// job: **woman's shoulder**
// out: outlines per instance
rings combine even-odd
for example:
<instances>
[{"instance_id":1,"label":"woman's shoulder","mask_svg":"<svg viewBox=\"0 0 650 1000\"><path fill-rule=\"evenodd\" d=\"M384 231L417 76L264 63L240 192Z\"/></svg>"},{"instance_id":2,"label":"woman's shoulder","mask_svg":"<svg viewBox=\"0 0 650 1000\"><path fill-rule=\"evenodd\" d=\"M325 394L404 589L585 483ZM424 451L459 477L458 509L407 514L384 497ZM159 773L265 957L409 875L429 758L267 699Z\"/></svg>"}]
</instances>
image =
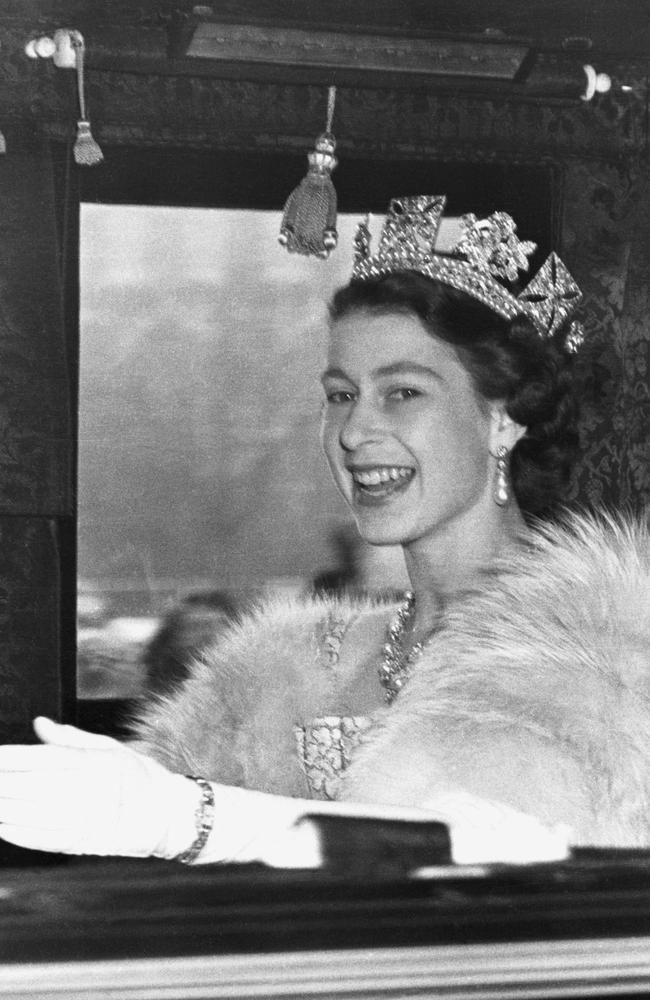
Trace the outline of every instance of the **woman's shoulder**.
<instances>
[{"instance_id":1,"label":"woman's shoulder","mask_svg":"<svg viewBox=\"0 0 650 1000\"><path fill-rule=\"evenodd\" d=\"M338 662L343 642L361 647L381 630L394 611L395 601L391 595L371 594L360 592L344 592L336 595L320 596L273 596L252 606L233 623L224 635L217 637L213 648L261 642L278 650L278 643L293 642L311 649L324 664ZM211 651L209 646L205 651L209 655Z\"/></svg>"},{"instance_id":2,"label":"woman's shoulder","mask_svg":"<svg viewBox=\"0 0 650 1000\"><path fill-rule=\"evenodd\" d=\"M583 620L591 619L592 625L609 617L611 621L630 621L635 615L647 622L650 579L650 513L635 515L622 512L566 510L556 520L534 523L519 550L506 558L500 566L493 582L486 581L487 601L492 595L509 600L516 596L515 606L522 612L537 617L540 613L551 621L580 610Z\"/></svg>"},{"instance_id":3,"label":"woman's shoulder","mask_svg":"<svg viewBox=\"0 0 650 1000\"><path fill-rule=\"evenodd\" d=\"M458 784L474 788L477 780L489 794L522 807L522 783L541 800L557 787L567 792L567 800L552 807L566 807L571 822L582 822L572 811L579 795L570 790L579 779L587 801L598 804L597 822L588 835L628 843L646 841L650 806L648 705L650 701L650 535L647 519L622 515L572 513L553 523L536 526L525 545L505 559L501 567L448 613L444 626L424 652L408 684L351 768L347 795L393 794L400 805L425 794L421 783L456 777ZM498 761L505 753L512 765L500 769Z\"/></svg>"},{"instance_id":4,"label":"woman's shoulder","mask_svg":"<svg viewBox=\"0 0 650 1000\"><path fill-rule=\"evenodd\" d=\"M306 794L297 771L294 724L337 710L340 684L339 665L342 647L355 647L354 661L361 659L356 637L365 634L368 624L390 614L390 604L372 597L351 594L338 597L273 597L252 608L209 644L190 666L189 676L174 693L156 698L143 709L132 731L141 748L175 771L205 774L225 782L289 794Z\"/></svg>"},{"instance_id":5,"label":"woman's shoulder","mask_svg":"<svg viewBox=\"0 0 650 1000\"><path fill-rule=\"evenodd\" d=\"M275 692L291 703L318 701L322 692L338 685L341 664L345 664L346 672L363 659L382 636L385 624L393 612L394 602L379 596L356 593L346 593L336 596L294 596L276 595L252 605L225 629L221 629L188 664L188 678L179 689L163 702L200 704L227 698L232 704L236 691L243 702L251 702L263 696L267 701Z\"/></svg>"},{"instance_id":6,"label":"woman's shoulder","mask_svg":"<svg viewBox=\"0 0 650 1000\"><path fill-rule=\"evenodd\" d=\"M591 676L618 683L638 682L641 678L632 675L641 650L646 665L644 685L649 683L650 651L650 527L646 517L607 512L565 512L558 520L536 525L529 535L529 543L503 561L499 571L452 611L444 637L447 644L457 643L472 650L472 641L490 649L509 649L518 665L517 674L523 677L522 664L542 661L546 664L545 677L552 673L551 664L572 661L572 669L558 668L560 675L575 678L579 664L592 663Z\"/></svg>"},{"instance_id":7,"label":"woman's shoulder","mask_svg":"<svg viewBox=\"0 0 650 1000\"><path fill-rule=\"evenodd\" d=\"M561 558L563 554L591 561L605 557L612 559L617 563L629 564L629 560L639 557L646 571L650 554L650 508L637 513L622 510L565 508L553 520L535 520L530 527L529 538L537 554L541 556Z\"/></svg>"}]
</instances>

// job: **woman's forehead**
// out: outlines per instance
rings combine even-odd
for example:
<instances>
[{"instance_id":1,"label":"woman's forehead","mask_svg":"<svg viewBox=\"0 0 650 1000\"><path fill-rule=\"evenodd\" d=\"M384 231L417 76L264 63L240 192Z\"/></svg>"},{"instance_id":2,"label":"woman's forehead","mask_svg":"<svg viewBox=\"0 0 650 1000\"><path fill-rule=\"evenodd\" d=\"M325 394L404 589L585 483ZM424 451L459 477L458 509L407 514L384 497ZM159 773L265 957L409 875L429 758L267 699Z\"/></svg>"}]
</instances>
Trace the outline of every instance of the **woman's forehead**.
<instances>
[{"instance_id":1,"label":"woman's forehead","mask_svg":"<svg viewBox=\"0 0 650 1000\"><path fill-rule=\"evenodd\" d=\"M328 346L328 366L342 361L367 371L390 366L404 368L408 366L459 365L457 354L453 347L425 328L420 319L412 314L401 312L381 313L353 312L331 324Z\"/></svg>"}]
</instances>

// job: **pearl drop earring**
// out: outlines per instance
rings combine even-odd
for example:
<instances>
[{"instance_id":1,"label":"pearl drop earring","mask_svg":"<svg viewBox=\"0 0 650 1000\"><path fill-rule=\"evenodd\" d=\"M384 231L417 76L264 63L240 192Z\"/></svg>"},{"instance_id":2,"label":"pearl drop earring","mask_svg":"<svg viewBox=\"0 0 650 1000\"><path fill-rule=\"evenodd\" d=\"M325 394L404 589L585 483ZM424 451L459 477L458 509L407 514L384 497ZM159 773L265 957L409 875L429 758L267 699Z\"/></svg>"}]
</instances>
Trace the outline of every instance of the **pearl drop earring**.
<instances>
[{"instance_id":1,"label":"pearl drop earring","mask_svg":"<svg viewBox=\"0 0 650 1000\"><path fill-rule=\"evenodd\" d=\"M497 462L496 479L494 493L494 497L495 503L499 506L503 506L509 501L508 465L507 461L509 453L508 448L502 445L497 449Z\"/></svg>"}]
</instances>

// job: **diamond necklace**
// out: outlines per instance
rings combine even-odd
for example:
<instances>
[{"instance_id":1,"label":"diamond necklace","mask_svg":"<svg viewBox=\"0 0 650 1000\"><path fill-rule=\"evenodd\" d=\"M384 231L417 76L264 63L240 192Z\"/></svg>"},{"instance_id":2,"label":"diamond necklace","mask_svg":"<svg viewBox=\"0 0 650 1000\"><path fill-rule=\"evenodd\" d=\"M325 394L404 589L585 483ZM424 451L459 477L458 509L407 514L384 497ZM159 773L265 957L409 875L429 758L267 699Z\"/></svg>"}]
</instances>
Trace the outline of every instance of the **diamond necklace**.
<instances>
[{"instance_id":1,"label":"diamond necklace","mask_svg":"<svg viewBox=\"0 0 650 1000\"><path fill-rule=\"evenodd\" d=\"M412 591L407 591L405 597L388 629L386 641L383 647L383 659L378 671L380 682L385 689L385 700L390 705L408 679L413 666L435 629L422 641L415 643L406 655L403 649L402 642L405 630L415 613L415 596Z\"/></svg>"}]
</instances>

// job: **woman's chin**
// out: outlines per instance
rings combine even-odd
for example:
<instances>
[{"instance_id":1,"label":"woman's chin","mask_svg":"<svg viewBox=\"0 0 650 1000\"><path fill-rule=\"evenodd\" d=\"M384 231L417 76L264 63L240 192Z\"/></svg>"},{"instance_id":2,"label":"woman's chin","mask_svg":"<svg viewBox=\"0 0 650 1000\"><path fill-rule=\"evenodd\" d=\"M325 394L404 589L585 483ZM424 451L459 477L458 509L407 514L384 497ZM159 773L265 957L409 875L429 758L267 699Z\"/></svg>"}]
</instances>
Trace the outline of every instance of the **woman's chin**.
<instances>
[{"instance_id":1,"label":"woman's chin","mask_svg":"<svg viewBox=\"0 0 650 1000\"><path fill-rule=\"evenodd\" d=\"M378 546L392 546L401 545L405 539L403 527L398 529L389 525L372 524L368 523L368 519L357 516L356 521L358 531L363 541L371 545Z\"/></svg>"}]
</instances>

